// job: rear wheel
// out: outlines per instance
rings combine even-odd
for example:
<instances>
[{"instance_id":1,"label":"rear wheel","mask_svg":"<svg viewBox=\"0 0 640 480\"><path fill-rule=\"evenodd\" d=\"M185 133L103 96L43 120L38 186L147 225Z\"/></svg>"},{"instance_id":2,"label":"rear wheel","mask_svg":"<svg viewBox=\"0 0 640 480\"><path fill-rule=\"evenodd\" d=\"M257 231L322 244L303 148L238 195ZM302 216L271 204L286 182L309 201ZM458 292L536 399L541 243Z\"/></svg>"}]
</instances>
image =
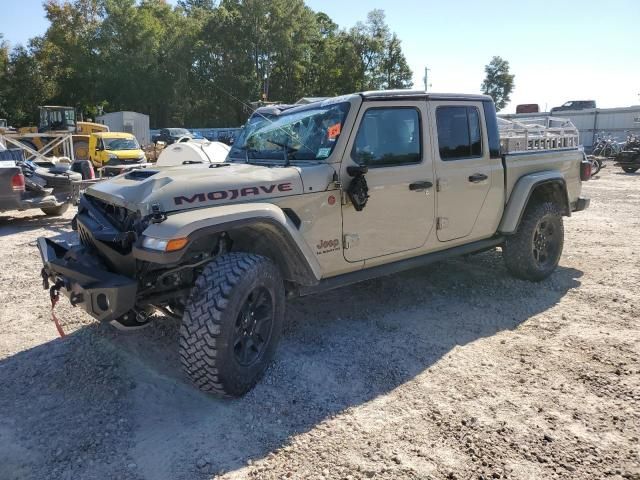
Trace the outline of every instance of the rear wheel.
<instances>
[{"instance_id":1,"label":"rear wheel","mask_svg":"<svg viewBox=\"0 0 640 480\"><path fill-rule=\"evenodd\" d=\"M270 259L259 255L244 253L232 253L222 255L206 266L193 287L182 321L179 348L182 364L188 376L201 390L221 396L239 396L250 390L261 377L272 359L281 334L285 305L284 285L279 270Z\"/></svg>"},{"instance_id":2,"label":"rear wheel","mask_svg":"<svg viewBox=\"0 0 640 480\"><path fill-rule=\"evenodd\" d=\"M640 167L635 167L623 166L622 168L624 172L629 173L635 173Z\"/></svg>"},{"instance_id":3,"label":"rear wheel","mask_svg":"<svg viewBox=\"0 0 640 480\"><path fill-rule=\"evenodd\" d=\"M56 207L44 207L40 209L48 216L60 216L64 214L69 208L70 207L70 203L66 203Z\"/></svg>"},{"instance_id":4,"label":"rear wheel","mask_svg":"<svg viewBox=\"0 0 640 480\"><path fill-rule=\"evenodd\" d=\"M88 160L76 160L71 166L71 170L82 175L82 180L90 179L95 177L95 175L92 163Z\"/></svg>"},{"instance_id":5,"label":"rear wheel","mask_svg":"<svg viewBox=\"0 0 640 480\"><path fill-rule=\"evenodd\" d=\"M557 268L563 247L564 235L562 215L557 205L551 202L542 202L528 206L516 234L508 237L503 246L503 257L510 273L519 278L534 281L539 281L548 277Z\"/></svg>"}]
</instances>

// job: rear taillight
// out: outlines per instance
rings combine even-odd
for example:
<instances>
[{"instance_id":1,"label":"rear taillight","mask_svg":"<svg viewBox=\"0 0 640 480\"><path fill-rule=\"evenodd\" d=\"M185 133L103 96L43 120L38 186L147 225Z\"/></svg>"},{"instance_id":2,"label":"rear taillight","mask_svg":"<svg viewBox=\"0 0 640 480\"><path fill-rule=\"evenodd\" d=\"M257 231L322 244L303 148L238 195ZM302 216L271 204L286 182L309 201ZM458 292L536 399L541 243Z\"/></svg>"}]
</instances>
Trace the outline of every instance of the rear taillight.
<instances>
[{"instance_id":1,"label":"rear taillight","mask_svg":"<svg viewBox=\"0 0 640 480\"><path fill-rule=\"evenodd\" d=\"M88 167L89 165L88 171L89 169L88 175L88 179L95 179L95 170L93 166L89 163Z\"/></svg>"},{"instance_id":2,"label":"rear taillight","mask_svg":"<svg viewBox=\"0 0 640 480\"><path fill-rule=\"evenodd\" d=\"M12 185L12 190L18 192L18 191L23 192L25 191L25 179L23 174L21 173L17 173L12 177L11 181Z\"/></svg>"},{"instance_id":3,"label":"rear taillight","mask_svg":"<svg viewBox=\"0 0 640 480\"><path fill-rule=\"evenodd\" d=\"M591 178L592 166L591 162L587 161L582 161L581 163L580 172L580 176L582 181L586 181L590 179Z\"/></svg>"}]
</instances>

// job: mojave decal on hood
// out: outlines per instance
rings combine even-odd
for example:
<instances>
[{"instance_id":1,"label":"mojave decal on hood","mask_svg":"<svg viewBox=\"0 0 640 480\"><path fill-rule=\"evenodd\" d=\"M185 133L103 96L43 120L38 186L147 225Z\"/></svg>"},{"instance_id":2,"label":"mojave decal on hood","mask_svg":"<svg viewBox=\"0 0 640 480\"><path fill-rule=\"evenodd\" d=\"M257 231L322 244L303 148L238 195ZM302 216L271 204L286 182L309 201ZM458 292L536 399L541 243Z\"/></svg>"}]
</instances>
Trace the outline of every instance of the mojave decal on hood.
<instances>
[{"instance_id":1,"label":"mojave decal on hood","mask_svg":"<svg viewBox=\"0 0 640 480\"><path fill-rule=\"evenodd\" d=\"M88 189L86 193L109 203L140 211L143 216L151 212L151 206L157 204L162 211L168 212L222 204L265 199L304 193L303 185L299 170L295 167L267 167L253 164L227 164L201 165L189 165L167 168L140 170L98 183Z\"/></svg>"}]
</instances>

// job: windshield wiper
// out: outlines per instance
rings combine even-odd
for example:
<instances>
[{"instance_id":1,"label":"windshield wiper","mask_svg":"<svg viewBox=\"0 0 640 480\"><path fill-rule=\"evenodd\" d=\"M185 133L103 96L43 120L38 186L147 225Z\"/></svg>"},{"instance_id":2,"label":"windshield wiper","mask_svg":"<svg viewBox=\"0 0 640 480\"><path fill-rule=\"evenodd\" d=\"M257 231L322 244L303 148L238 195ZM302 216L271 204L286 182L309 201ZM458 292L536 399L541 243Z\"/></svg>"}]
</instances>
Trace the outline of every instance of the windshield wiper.
<instances>
[{"instance_id":1,"label":"windshield wiper","mask_svg":"<svg viewBox=\"0 0 640 480\"><path fill-rule=\"evenodd\" d=\"M245 163L247 164L251 164L249 157L249 151L255 151L255 149L251 148L247 145L245 143L245 145L237 147L237 149L244 152L245 156Z\"/></svg>"},{"instance_id":2,"label":"windshield wiper","mask_svg":"<svg viewBox=\"0 0 640 480\"><path fill-rule=\"evenodd\" d=\"M274 144L283 148L285 166L290 166L291 155L295 155L298 151L300 147L292 147L287 143L282 143L269 139L268 142Z\"/></svg>"}]
</instances>

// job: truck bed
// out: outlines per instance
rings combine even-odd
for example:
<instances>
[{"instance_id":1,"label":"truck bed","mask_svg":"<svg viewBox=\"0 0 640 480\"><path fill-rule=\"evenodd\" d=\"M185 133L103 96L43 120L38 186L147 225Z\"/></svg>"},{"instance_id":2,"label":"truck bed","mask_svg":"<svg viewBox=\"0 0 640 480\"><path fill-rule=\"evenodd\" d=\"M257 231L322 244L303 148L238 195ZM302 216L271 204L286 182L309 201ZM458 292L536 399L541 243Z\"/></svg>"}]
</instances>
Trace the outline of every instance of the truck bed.
<instances>
[{"instance_id":1,"label":"truck bed","mask_svg":"<svg viewBox=\"0 0 640 480\"><path fill-rule=\"evenodd\" d=\"M581 188L580 173L580 164L584 156L582 151L577 148L572 148L549 150L535 150L508 154L504 156L505 184L505 199L509 198L518 180L527 174L551 170L560 171L565 179L569 195L570 201L574 201L579 197Z\"/></svg>"}]
</instances>

